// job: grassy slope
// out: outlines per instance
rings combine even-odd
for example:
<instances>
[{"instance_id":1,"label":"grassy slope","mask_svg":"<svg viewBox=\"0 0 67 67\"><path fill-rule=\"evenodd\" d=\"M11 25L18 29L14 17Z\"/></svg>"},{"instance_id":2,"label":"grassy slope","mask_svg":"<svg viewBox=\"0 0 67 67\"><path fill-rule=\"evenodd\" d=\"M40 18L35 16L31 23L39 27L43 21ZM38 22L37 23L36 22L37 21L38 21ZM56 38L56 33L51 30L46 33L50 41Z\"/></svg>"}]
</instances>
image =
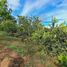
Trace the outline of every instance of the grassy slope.
<instances>
[{"instance_id":1,"label":"grassy slope","mask_svg":"<svg viewBox=\"0 0 67 67\"><path fill-rule=\"evenodd\" d=\"M2 47L6 47L11 49L15 51L19 54L25 58L26 66L27 67L32 67L30 66L35 67L58 67L54 64L56 60L55 61L53 57L46 56L45 53L45 52L43 48L44 46L43 45L39 45L27 44L21 41L22 40L18 38L18 39L13 37L7 36L4 35L6 34L0 34L0 50L4 48Z\"/></svg>"}]
</instances>

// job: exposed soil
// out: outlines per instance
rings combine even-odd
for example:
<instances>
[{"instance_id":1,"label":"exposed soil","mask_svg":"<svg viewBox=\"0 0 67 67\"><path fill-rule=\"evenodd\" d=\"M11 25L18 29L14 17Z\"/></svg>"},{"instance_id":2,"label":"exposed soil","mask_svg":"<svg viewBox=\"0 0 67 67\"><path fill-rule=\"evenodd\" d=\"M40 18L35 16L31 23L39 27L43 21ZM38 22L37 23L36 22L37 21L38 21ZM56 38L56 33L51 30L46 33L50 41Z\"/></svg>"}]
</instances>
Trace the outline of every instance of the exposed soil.
<instances>
[{"instance_id":1,"label":"exposed soil","mask_svg":"<svg viewBox=\"0 0 67 67\"><path fill-rule=\"evenodd\" d=\"M4 49L0 50L0 67L24 67L24 59L21 57L15 52L10 49L6 48L2 48Z\"/></svg>"}]
</instances>

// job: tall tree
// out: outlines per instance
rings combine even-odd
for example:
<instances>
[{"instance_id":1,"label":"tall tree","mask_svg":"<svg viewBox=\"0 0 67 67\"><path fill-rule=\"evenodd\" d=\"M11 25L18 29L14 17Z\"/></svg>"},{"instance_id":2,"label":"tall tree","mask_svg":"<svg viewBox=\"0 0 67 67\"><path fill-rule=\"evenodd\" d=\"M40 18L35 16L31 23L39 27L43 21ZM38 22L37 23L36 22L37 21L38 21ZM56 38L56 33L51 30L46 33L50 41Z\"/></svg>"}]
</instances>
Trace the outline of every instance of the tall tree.
<instances>
[{"instance_id":1,"label":"tall tree","mask_svg":"<svg viewBox=\"0 0 67 67\"><path fill-rule=\"evenodd\" d=\"M57 21L58 23L58 19L56 19L56 17L53 16L52 19L50 26L51 30L52 29L56 26Z\"/></svg>"},{"instance_id":2,"label":"tall tree","mask_svg":"<svg viewBox=\"0 0 67 67\"><path fill-rule=\"evenodd\" d=\"M8 19L13 20L15 19L13 18L15 17L11 16L11 9L8 9L7 2L7 0L0 0L0 21Z\"/></svg>"}]
</instances>

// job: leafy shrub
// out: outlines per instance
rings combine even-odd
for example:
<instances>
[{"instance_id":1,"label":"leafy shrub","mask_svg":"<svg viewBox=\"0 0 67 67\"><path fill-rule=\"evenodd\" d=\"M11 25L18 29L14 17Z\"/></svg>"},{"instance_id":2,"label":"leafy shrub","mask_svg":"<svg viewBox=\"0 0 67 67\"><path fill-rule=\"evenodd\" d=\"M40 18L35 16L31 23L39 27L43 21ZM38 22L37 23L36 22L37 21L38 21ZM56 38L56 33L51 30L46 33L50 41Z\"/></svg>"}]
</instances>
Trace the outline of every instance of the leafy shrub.
<instances>
[{"instance_id":1,"label":"leafy shrub","mask_svg":"<svg viewBox=\"0 0 67 67\"><path fill-rule=\"evenodd\" d=\"M59 60L60 67L67 67L67 55L64 54L60 54L58 57L58 62Z\"/></svg>"},{"instance_id":2,"label":"leafy shrub","mask_svg":"<svg viewBox=\"0 0 67 67\"><path fill-rule=\"evenodd\" d=\"M14 24L16 23L10 20L5 20L7 21L3 21L0 25L0 27L1 25L0 30L5 31L9 33L16 33L17 29L17 24Z\"/></svg>"}]
</instances>

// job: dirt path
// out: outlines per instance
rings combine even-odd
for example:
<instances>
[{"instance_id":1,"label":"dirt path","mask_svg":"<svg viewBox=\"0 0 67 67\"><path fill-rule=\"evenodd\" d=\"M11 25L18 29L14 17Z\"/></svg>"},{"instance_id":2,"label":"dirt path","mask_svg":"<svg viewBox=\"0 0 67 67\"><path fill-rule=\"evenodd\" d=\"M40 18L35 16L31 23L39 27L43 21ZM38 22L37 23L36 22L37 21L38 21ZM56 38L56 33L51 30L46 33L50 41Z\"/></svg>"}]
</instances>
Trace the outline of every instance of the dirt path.
<instances>
[{"instance_id":1,"label":"dirt path","mask_svg":"<svg viewBox=\"0 0 67 67\"><path fill-rule=\"evenodd\" d=\"M24 67L24 59L21 57L15 52L7 48L3 48L5 49L0 50L0 67Z\"/></svg>"}]
</instances>

